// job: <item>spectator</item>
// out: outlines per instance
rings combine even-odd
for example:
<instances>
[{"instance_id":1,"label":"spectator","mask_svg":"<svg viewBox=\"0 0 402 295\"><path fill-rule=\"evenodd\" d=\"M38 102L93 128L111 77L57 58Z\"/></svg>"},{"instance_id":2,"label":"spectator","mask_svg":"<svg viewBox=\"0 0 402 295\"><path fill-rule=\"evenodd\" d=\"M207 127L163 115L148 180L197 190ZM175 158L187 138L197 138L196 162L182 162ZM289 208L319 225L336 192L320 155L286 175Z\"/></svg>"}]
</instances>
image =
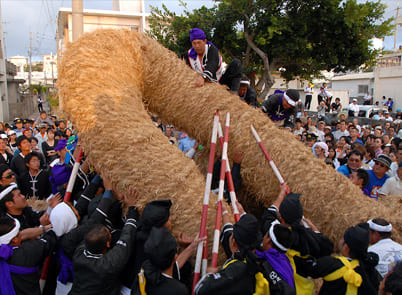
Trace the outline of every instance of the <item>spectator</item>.
<instances>
[{"instance_id":1,"label":"spectator","mask_svg":"<svg viewBox=\"0 0 402 295\"><path fill-rule=\"evenodd\" d=\"M396 175L388 178L378 192L379 197L380 196L395 195L402 195L402 161L401 163L400 161L398 170Z\"/></svg>"},{"instance_id":2,"label":"spectator","mask_svg":"<svg viewBox=\"0 0 402 295\"><path fill-rule=\"evenodd\" d=\"M394 102L393 102L392 98L388 98L388 102L387 100L386 105L388 108L388 112L392 112Z\"/></svg>"},{"instance_id":3,"label":"spectator","mask_svg":"<svg viewBox=\"0 0 402 295\"><path fill-rule=\"evenodd\" d=\"M49 128L47 132L47 140L43 142L41 147L46 160L47 165L51 165L49 164L54 161L57 157L57 154L55 150L53 149L57 146L58 140L55 140L55 132L54 130Z\"/></svg>"},{"instance_id":4,"label":"spectator","mask_svg":"<svg viewBox=\"0 0 402 295\"><path fill-rule=\"evenodd\" d=\"M41 200L47 198L51 193L51 185L49 181L49 175L47 171L40 169L40 155L36 152L32 152L25 156L25 163L29 170L21 176L18 181L18 184L22 194L28 198L35 197Z\"/></svg>"},{"instance_id":5,"label":"spectator","mask_svg":"<svg viewBox=\"0 0 402 295\"><path fill-rule=\"evenodd\" d=\"M33 125L32 128L34 128L38 125L42 123L47 123L48 125L49 126L53 126L54 129L56 127L54 122L48 117L47 118L47 113L45 111L41 111L39 116L35 120Z\"/></svg>"},{"instance_id":6,"label":"spectator","mask_svg":"<svg viewBox=\"0 0 402 295\"><path fill-rule=\"evenodd\" d=\"M372 103L372 97L369 92L367 92L364 97L364 105L371 105Z\"/></svg>"},{"instance_id":7,"label":"spectator","mask_svg":"<svg viewBox=\"0 0 402 295\"><path fill-rule=\"evenodd\" d=\"M336 157L336 151L334 147L329 147L328 156L325 162L330 165L337 170L339 168L340 164L337 158Z\"/></svg>"},{"instance_id":8,"label":"spectator","mask_svg":"<svg viewBox=\"0 0 402 295\"><path fill-rule=\"evenodd\" d=\"M18 149L16 141L17 136L16 135L15 131L11 130L7 133L9 140L9 146L13 154L17 149Z\"/></svg>"},{"instance_id":9,"label":"spectator","mask_svg":"<svg viewBox=\"0 0 402 295\"><path fill-rule=\"evenodd\" d=\"M338 168L337 171L342 174L349 178L351 173L352 173L358 170L357 169L361 168L362 164L363 156L360 152L356 150L352 150L349 155L346 165L343 165Z\"/></svg>"},{"instance_id":10,"label":"spectator","mask_svg":"<svg viewBox=\"0 0 402 295\"><path fill-rule=\"evenodd\" d=\"M341 136L348 136L350 135L347 129L347 124L345 120L342 120L340 123L340 129L336 131L333 133L335 138L335 140L339 140Z\"/></svg>"},{"instance_id":11,"label":"spectator","mask_svg":"<svg viewBox=\"0 0 402 295\"><path fill-rule=\"evenodd\" d=\"M30 139L22 135L22 136L18 137L17 140L17 145L18 147L21 152L15 156L13 158L10 164L10 167L17 176L18 177L19 177L24 174L27 170L24 159L25 156L32 151L31 143Z\"/></svg>"},{"instance_id":12,"label":"spectator","mask_svg":"<svg viewBox=\"0 0 402 295\"><path fill-rule=\"evenodd\" d=\"M327 108L327 106L324 101L321 101L319 106L317 106L317 114L318 120L324 120L326 124L327 122L328 124L328 120L326 116Z\"/></svg>"},{"instance_id":13,"label":"spectator","mask_svg":"<svg viewBox=\"0 0 402 295\"><path fill-rule=\"evenodd\" d=\"M352 182L354 184L358 186L362 191L365 195L369 196L369 191L364 187L368 184L369 180L369 177L368 172L364 169L360 168L350 174L349 178Z\"/></svg>"},{"instance_id":14,"label":"spectator","mask_svg":"<svg viewBox=\"0 0 402 295\"><path fill-rule=\"evenodd\" d=\"M0 190L4 187L16 182L15 175L8 165L4 164L0 164Z\"/></svg>"},{"instance_id":15,"label":"spectator","mask_svg":"<svg viewBox=\"0 0 402 295\"><path fill-rule=\"evenodd\" d=\"M374 159L375 163L373 170L368 170L369 176L369 182L367 186L366 187L370 193L370 197L373 198L378 199L378 195L379 191L389 177L386 173L390 167L391 163L392 163L391 159L387 156L383 154L380 154L379 156Z\"/></svg>"},{"instance_id":16,"label":"spectator","mask_svg":"<svg viewBox=\"0 0 402 295\"><path fill-rule=\"evenodd\" d=\"M340 112L342 109L342 104L340 103L340 99L338 96L335 100L335 102L331 104L331 109L332 113L336 114Z\"/></svg>"},{"instance_id":17,"label":"spectator","mask_svg":"<svg viewBox=\"0 0 402 295\"><path fill-rule=\"evenodd\" d=\"M317 142L314 146L314 151L317 158L325 161L325 160L328 155L328 147L326 143L322 142Z\"/></svg>"},{"instance_id":18,"label":"spectator","mask_svg":"<svg viewBox=\"0 0 402 295\"><path fill-rule=\"evenodd\" d=\"M351 126L349 129L349 131L351 139L351 144L356 143L361 143L359 144L364 145L362 141L359 138L359 133L356 127L355 126Z\"/></svg>"},{"instance_id":19,"label":"spectator","mask_svg":"<svg viewBox=\"0 0 402 295\"><path fill-rule=\"evenodd\" d=\"M349 104L348 116L349 115L351 117L358 117L359 113L359 106L357 104L357 99L353 99L351 104Z\"/></svg>"},{"instance_id":20,"label":"spectator","mask_svg":"<svg viewBox=\"0 0 402 295\"><path fill-rule=\"evenodd\" d=\"M18 118L16 118L15 120L14 118L14 123L16 127L14 130L14 133L15 131L17 137L18 137L22 135L23 127L23 123L22 119Z\"/></svg>"},{"instance_id":21,"label":"spectator","mask_svg":"<svg viewBox=\"0 0 402 295\"><path fill-rule=\"evenodd\" d=\"M3 134L1 134L0 143L0 164L5 164L9 166L13 157L13 156L7 149L7 144L4 139L3 136L7 139L7 136Z\"/></svg>"},{"instance_id":22,"label":"spectator","mask_svg":"<svg viewBox=\"0 0 402 295\"><path fill-rule=\"evenodd\" d=\"M45 123L41 123L37 125L39 126L38 127L40 132L36 135L35 136L38 142L38 147L39 147L41 152L43 153L42 148L42 143L46 141L48 139L46 131L47 130L46 125Z\"/></svg>"},{"instance_id":23,"label":"spectator","mask_svg":"<svg viewBox=\"0 0 402 295\"><path fill-rule=\"evenodd\" d=\"M376 157L377 157L381 154L383 153L382 147L383 145L383 139L381 137L377 137L374 142L374 149Z\"/></svg>"},{"instance_id":24,"label":"spectator","mask_svg":"<svg viewBox=\"0 0 402 295\"><path fill-rule=\"evenodd\" d=\"M305 106L304 104L305 109L309 110L311 105L312 97L313 93L314 93L313 89L313 85L312 83L308 83L308 85L305 89L304 91L305 93Z\"/></svg>"}]
</instances>

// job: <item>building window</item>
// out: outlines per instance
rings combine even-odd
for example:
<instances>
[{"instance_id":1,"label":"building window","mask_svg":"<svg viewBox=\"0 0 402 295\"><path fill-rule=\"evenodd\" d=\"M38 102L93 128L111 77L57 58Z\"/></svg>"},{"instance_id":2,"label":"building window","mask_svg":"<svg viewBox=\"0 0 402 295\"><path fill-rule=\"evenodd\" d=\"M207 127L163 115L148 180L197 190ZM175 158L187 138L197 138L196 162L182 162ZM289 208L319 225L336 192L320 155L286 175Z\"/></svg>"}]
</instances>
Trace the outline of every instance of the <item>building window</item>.
<instances>
[{"instance_id":1,"label":"building window","mask_svg":"<svg viewBox=\"0 0 402 295\"><path fill-rule=\"evenodd\" d=\"M360 94L364 93L365 95L368 91L368 85L358 85L358 93Z\"/></svg>"},{"instance_id":2,"label":"building window","mask_svg":"<svg viewBox=\"0 0 402 295\"><path fill-rule=\"evenodd\" d=\"M133 31L139 32L137 31L139 31L139 27L137 26L130 26L130 30Z\"/></svg>"}]
</instances>

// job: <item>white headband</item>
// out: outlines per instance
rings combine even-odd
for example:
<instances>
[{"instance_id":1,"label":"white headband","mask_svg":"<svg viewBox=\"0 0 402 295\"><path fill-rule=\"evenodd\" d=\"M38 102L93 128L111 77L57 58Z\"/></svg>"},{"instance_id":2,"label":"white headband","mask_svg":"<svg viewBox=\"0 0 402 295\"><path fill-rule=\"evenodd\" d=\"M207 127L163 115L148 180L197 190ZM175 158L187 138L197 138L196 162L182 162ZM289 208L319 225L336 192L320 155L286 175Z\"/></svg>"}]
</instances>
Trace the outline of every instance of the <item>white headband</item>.
<instances>
[{"instance_id":1,"label":"white headband","mask_svg":"<svg viewBox=\"0 0 402 295\"><path fill-rule=\"evenodd\" d=\"M389 224L385 226L380 225L373 222L373 220L369 220L367 223L369 224L369 228L372 230L380 232L391 232L392 230L392 224Z\"/></svg>"},{"instance_id":2,"label":"white headband","mask_svg":"<svg viewBox=\"0 0 402 295\"><path fill-rule=\"evenodd\" d=\"M242 80L241 79L240 84L247 85L249 86L250 84L250 82L246 80Z\"/></svg>"},{"instance_id":3,"label":"white headband","mask_svg":"<svg viewBox=\"0 0 402 295\"><path fill-rule=\"evenodd\" d=\"M1 200L8 194L15 189L19 189L18 188L17 184L13 183L11 183L9 187L8 187L4 190L0 192L0 200Z\"/></svg>"},{"instance_id":4,"label":"white headband","mask_svg":"<svg viewBox=\"0 0 402 295\"><path fill-rule=\"evenodd\" d=\"M286 100L290 105L295 106L296 104L296 102L289 97L285 92L284 94L283 94Z\"/></svg>"},{"instance_id":5,"label":"white headband","mask_svg":"<svg viewBox=\"0 0 402 295\"><path fill-rule=\"evenodd\" d=\"M274 233L274 227L276 224L280 224L281 223L277 220L275 220L271 225L270 229L269 230L269 235L273 243L281 250L285 252L289 250L290 249L283 246L283 245L278 242Z\"/></svg>"},{"instance_id":6,"label":"white headband","mask_svg":"<svg viewBox=\"0 0 402 295\"><path fill-rule=\"evenodd\" d=\"M9 232L8 233L1 236L0 237L0 245L3 244L7 245L8 244L9 244L12 239L18 235L20 227L20 224L18 220L17 219L13 219L15 222L15 227Z\"/></svg>"}]
</instances>

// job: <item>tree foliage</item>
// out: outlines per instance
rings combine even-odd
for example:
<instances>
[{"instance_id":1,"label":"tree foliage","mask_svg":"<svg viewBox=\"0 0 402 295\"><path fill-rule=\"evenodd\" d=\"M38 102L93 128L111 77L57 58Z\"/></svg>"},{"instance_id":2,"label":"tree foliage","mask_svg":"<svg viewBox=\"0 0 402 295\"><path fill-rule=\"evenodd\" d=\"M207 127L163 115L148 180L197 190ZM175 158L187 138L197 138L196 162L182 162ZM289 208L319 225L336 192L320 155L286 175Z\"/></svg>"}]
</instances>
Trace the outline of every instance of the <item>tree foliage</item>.
<instances>
[{"instance_id":1,"label":"tree foliage","mask_svg":"<svg viewBox=\"0 0 402 295\"><path fill-rule=\"evenodd\" d=\"M372 66L378 52L370 46L370 38L382 38L390 32L392 19L384 19L383 15L386 7L380 0L361 3L353 0L221 0L212 8L202 7L193 11L185 10L183 15L177 15L163 6L161 10L153 7L151 13L149 34L171 50L181 55L191 47L188 31L194 27L202 28L209 38L220 50L223 57L228 60L234 57L241 58L246 74L251 77L255 74L260 76L259 86L264 85L263 98L274 83L272 73L280 68L285 69L280 73L285 79L290 80L297 76L305 79L309 79L323 70L332 70L337 72L357 69L362 65Z\"/></svg>"}]
</instances>

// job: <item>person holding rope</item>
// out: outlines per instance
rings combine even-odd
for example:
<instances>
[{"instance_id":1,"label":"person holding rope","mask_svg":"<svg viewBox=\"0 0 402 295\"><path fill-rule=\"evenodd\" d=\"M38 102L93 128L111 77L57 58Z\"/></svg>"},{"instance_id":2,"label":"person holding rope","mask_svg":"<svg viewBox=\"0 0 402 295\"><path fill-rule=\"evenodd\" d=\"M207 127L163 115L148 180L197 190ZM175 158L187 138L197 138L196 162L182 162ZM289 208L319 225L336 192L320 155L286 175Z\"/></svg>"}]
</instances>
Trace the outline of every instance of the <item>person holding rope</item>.
<instances>
[{"instance_id":1,"label":"person holding rope","mask_svg":"<svg viewBox=\"0 0 402 295\"><path fill-rule=\"evenodd\" d=\"M192 43L192 47L185 55L185 60L190 67L201 75L196 78L195 83L197 87L202 87L206 81L219 83L228 87L230 91L237 93L239 88L242 71L241 61L238 59L234 59L225 70L223 63L221 55L220 55L216 46L212 42L208 41L205 32L198 28L194 28L189 31L190 37L190 42Z\"/></svg>"},{"instance_id":2,"label":"person holding rope","mask_svg":"<svg viewBox=\"0 0 402 295\"><path fill-rule=\"evenodd\" d=\"M222 229L220 239L226 254L229 258L225 263L220 271L216 268L211 267L207 269L207 274L199 281L194 290L194 294L198 295L209 294L218 294L222 295L227 294L235 295L256 294L269 294L263 292L268 292L268 283L259 270L259 265L258 258L255 253L256 248L261 242L262 238L257 219L251 214L246 214L239 205L239 211L243 213L239 221L233 225L229 221L228 211L222 201L222 206L223 210L222 215L224 225ZM260 284L256 284L257 280L262 283L262 289Z\"/></svg>"},{"instance_id":3,"label":"person holding rope","mask_svg":"<svg viewBox=\"0 0 402 295\"><path fill-rule=\"evenodd\" d=\"M275 125L285 127L291 125L293 128L294 124L294 120L296 119L296 111L297 113L296 105L300 98L298 90L293 89L289 89L285 92L279 92L269 96L267 100L265 100L261 107L263 112L267 114L269 118L273 121Z\"/></svg>"}]
</instances>

